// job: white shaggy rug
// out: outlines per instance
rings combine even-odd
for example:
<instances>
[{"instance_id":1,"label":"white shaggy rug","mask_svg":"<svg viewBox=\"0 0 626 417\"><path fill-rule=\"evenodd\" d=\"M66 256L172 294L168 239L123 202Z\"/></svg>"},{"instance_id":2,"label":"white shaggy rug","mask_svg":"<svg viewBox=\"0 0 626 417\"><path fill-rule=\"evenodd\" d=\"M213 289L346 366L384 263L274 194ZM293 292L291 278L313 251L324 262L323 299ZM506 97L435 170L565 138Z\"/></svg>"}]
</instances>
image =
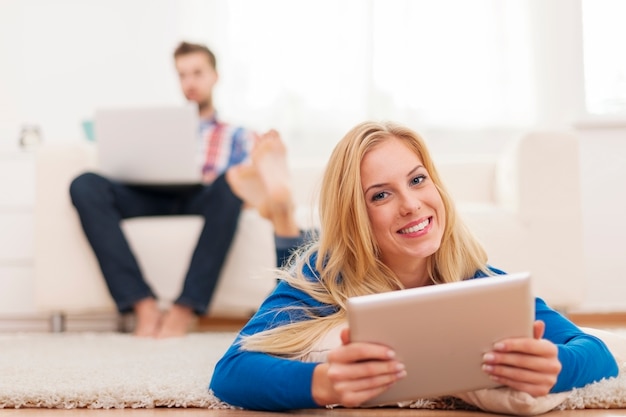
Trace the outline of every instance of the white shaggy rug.
<instances>
[{"instance_id":1,"label":"white shaggy rug","mask_svg":"<svg viewBox=\"0 0 626 417\"><path fill-rule=\"evenodd\" d=\"M208 388L214 365L234 340L235 333L195 333L183 338L157 340L148 338L139 338L119 333L25 333L21 334L0 334L0 408L40 407L45 408L130 408L187 407L220 408L225 406L209 393Z\"/></svg>"},{"instance_id":2,"label":"white shaggy rug","mask_svg":"<svg viewBox=\"0 0 626 417\"><path fill-rule=\"evenodd\" d=\"M139 408L174 407L229 408L209 392L208 387L214 365L234 339L235 333L194 333L184 338L160 340L137 338L127 334L109 333L23 333L19 334L0 334L0 408L40 407L45 408ZM604 408L626 408L626 362L622 362L620 376L573 391L557 409ZM407 406L414 408L463 408L463 404L449 398L416 401Z\"/></svg>"}]
</instances>

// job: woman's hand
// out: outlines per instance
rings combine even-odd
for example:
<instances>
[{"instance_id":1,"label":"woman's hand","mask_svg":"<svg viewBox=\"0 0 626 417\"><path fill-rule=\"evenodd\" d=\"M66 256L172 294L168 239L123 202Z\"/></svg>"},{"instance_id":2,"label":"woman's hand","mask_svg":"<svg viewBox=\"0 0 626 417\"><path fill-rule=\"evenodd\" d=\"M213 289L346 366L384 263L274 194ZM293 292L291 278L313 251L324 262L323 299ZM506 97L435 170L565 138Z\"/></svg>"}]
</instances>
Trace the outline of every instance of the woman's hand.
<instances>
[{"instance_id":1,"label":"woman's hand","mask_svg":"<svg viewBox=\"0 0 626 417\"><path fill-rule=\"evenodd\" d=\"M349 329L345 329L341 332L342 346L329 351L327 362L317 365L314 371L312 385L312 391L313 399L320 405L340 404L346 407L355 407L387 390L392 384L407 375L404 365L394 359L395 353L389 348L381 345L369 343L350 343L349 336Z\"/></svg>"},{"instance_id":2,"label":"woman's hand","mask_svg":"<svg viewBox=\"0 0 626 417\"><path fill-rule=\"evenodd\" d=\"M515 338L502 340L494 344L493 351L486 353L483 357L483 370L495 381L511 388L526 392L535 397L547 395L556 382L562 366L558 358L558 348L551 342L542 338L546 325L541 321L534 321L534 338Z\"/></svg>"}]
</instances>

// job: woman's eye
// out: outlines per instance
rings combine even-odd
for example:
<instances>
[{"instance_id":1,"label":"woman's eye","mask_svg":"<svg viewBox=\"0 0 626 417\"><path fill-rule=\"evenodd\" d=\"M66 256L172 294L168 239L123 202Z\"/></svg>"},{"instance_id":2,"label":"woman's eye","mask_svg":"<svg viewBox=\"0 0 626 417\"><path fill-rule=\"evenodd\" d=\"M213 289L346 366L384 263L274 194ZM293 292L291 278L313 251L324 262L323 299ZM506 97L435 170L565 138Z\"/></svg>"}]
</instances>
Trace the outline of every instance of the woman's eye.
<instances>
[{"instance_id":1,"label":"woman's eye","mask_svg":"<svg viewBox=\"0 0 626 417\"><path fill-rule=\"evenodd\" d=\"M382 199L386 196L386 192L381 192L374 194L372 197L372 201L377 201Z\"/></svg>"},{"instance_id":2,"label":"woman's eye","mask_svg":"<svg viewBox=\"0 0 626 417\"><path fill-rule=\"evenodd\" d=\"M424 175L420 175L415 177L414 177L411 182L414 185L420 184L422 182L426 179L426 176Z\"/></svg>"}]
</instances>

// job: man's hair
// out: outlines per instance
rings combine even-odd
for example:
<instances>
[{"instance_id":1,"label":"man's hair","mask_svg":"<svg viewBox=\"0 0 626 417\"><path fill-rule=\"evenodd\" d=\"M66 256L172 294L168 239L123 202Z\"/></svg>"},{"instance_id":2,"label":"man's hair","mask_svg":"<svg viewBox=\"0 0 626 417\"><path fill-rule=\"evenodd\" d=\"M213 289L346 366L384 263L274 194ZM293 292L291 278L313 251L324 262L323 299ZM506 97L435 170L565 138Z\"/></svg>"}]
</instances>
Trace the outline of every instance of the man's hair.
<instances>
[{"instance_id":1,"label":"man's hair","mask_svg":"<svg viewBox=\"0 0 626 417\"><path fill-rule=\"evenodd\" d=\"M213 69L217 69L216 58L214 54L207 46L200 44L190 43L183 40L176 48L174 52L174 60L182 56L194 53L202 53L206 55Z\"/></svg>"}]
</instances>

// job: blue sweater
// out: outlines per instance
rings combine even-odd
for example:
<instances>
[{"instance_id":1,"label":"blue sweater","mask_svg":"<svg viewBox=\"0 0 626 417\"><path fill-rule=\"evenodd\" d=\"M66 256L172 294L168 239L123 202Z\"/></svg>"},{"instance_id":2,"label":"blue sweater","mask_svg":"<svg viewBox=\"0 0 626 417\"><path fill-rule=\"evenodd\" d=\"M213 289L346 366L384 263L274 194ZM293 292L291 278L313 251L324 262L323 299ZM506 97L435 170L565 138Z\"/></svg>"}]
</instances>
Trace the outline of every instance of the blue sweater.
<instances>
[{"instance_id":1,"label":"blue sweater","mask_svg":"<svg viewBox=\"0 0 626 417\"><path fill-rule=\"evenodd\" d=\"M246 351L240 349L237 343L242 335L250 335L297 320L306 318L294 317L294 311L280 311L280 307L289 305L312 307L318 308L322 315L336 311L335 307L322 304L315 300L305 293L292 287L284 282L280 282L272 293L264 302L258 311L244 327L235 341L215 367L210 387L218 398L232 405L248 409L277 411L293 409L316 408L320 406L312 399L312 383L313 371L317 364L282 358L263 353ZM618 369L615 359L601 340L583 332L569 320L556 311L547 306L542 299L536 298L536 319L545 321L545 332L544 337L557 345L559 359L563 367L551 392L561 392L584 386L592 382L618 375ZM472 278L480 278L485 276L481 271ZM497 273L504 273L496 269L492 269Z\"/></svg>"}]
</instances>

